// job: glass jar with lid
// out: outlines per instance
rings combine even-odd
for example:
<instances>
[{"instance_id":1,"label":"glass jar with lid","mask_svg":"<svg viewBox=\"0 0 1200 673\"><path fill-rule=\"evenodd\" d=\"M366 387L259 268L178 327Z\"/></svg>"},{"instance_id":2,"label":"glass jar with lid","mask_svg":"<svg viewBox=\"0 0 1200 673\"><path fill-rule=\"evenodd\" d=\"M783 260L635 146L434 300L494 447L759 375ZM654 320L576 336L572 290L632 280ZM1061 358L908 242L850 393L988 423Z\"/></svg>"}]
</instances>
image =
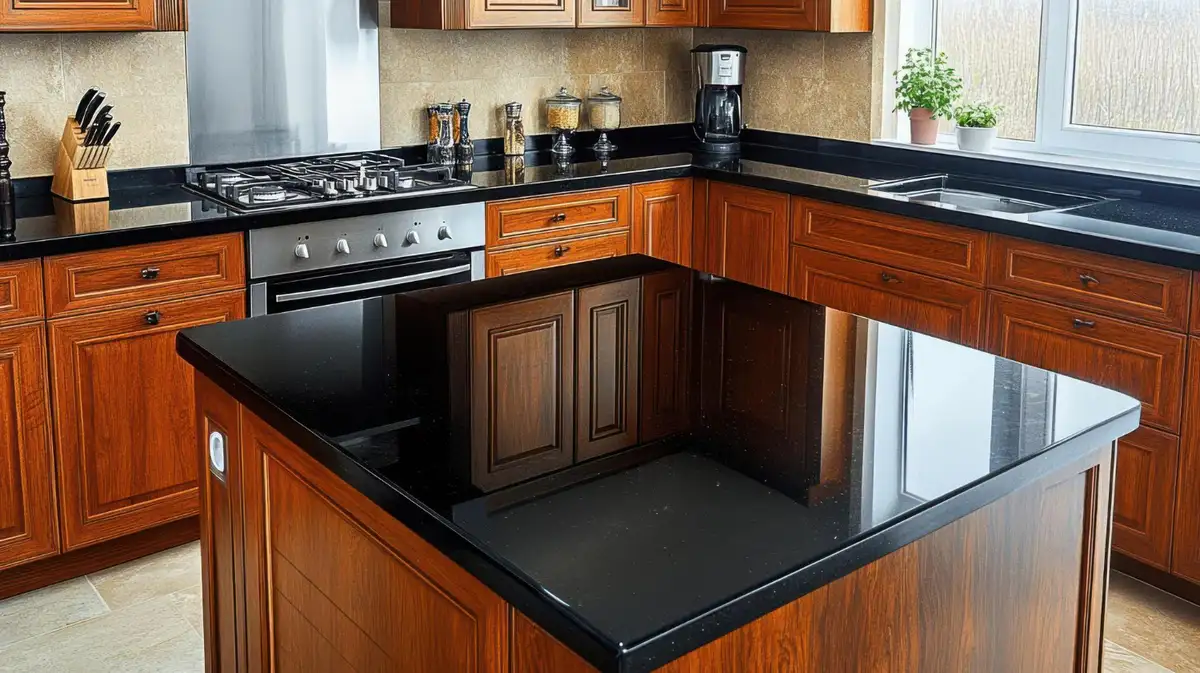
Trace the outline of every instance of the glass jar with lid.
<instances>
[{"instance_id":1,"label":"glass jar with lid","mask_svg":"<svg viewBox=\"0 0 1200 673\"><path fill-rule=\"evenodd\" d=\"M522 104L516 101L508 103L504 106L505 114L504 150L505 156L523 156L525 151L525 132L523 122L521 118L522 110Z\"/></svg>"},{"instance_id":2,"label":"glass jar with lid","mask_svg":"<svg viewBox=\"0 0 1200 673\"><path fill-rule=\"evenodd\" d=\"M558 93L545 100L547 120L547 125L556 133L556 140L550 152L559 155L571 155L574 151L568 141L569 135L579 128L582 100L569 94L565 87L561 87Z\"/></svg>"},{"instance_id":3,"label":"glass jar with lid","mask_svg":"<svg viewBox=\"0 0 1200 673\"><path fill-rule=\"evenodd\" d=\"M607 138L607 132L616 130L620 128L622 99L610 90L609 86L603 86L600 91L588 98L588 116L591 127L600 132L600 136L593 148L598 154L609 154L618 148Z\"/></svg>"}]
</instances>

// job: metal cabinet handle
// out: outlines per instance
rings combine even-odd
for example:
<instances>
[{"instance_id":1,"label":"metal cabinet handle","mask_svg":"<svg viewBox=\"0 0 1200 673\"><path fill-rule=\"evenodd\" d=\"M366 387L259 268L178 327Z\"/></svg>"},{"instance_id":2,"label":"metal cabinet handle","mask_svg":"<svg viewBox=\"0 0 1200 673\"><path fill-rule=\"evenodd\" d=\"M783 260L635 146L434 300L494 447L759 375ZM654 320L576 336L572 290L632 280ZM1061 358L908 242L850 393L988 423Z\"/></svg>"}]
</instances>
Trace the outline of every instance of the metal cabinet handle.
<instances>
[{"instance_id":1,"label":"metal cabinet handle","mask_svg":"<svg viewBox=\"0 0 1200 673\"><path fill-rule=\"evenodd\" d=\"M562 222L567 219L567 215L564 213L557 213L551 217L551 222Z\"/></svg>"},{"instance_id":2,"label":"metal cabinet handle","mask_svg":"<svg viewBox=\"0 0 1200 673\"><path fill-rule=\"evenodd\" d=\"M554 253L556 257L561 257L565 255L570 250L570 246L559 245L554 249Z\"/></svg>"},{"instance_id":3,"label":"metal cabinet handle","mask_svg":"<svg viewBox=\"0 0 1200 673\"><path fill-rule=\"evenodd\" d=\"M149 280L153 280L158 278L160 271L160 269L156 267L148 267L141 270L140 274L142 279Z\"/></svg>"},{"instance_id":4,"label":"metal cabinet handle","mask_svg":"<svg viewBox=\"0 0 1200 673\"><path fill-rule=\"evenodd\" d=\"M148 325L157 325L161 322L162 314L158 311L154 310L154 311L147 312L144 316L145 323Z\"/></svg>"},{"instance_id":5,"label":"metal cabinet handle","mask_svg":"<svg viewBox=\"0 0 1200 673\"><path fill-rule=\"evenodd\" d=\"M1075 328L1094 328L1096 325L1095 321L1076 318L1072 321Z\"/></svg>"},{"instance_id":6,"label":"metal cabinet handle","mask_svg":"<svg viewBox=\"0 0 1200 673\"><path fill-rule=\"evenodd\" d=\"M1080 274L1079 279L1082 285L1086 287L1093 285L1099 285L1100 281L1092 275L1088 274Z\"/></svg>"},{"instance_id":7,"label":"metal cabinet handle","mask_svg":"<svg viewBox=\"0 0 1200 673\"><path fill-rule=\"evenodd\" d=\"M901 282L900 278L886 272L882 272L880 276L883 282L896 284Z\"/></svg>"}]
</instances>

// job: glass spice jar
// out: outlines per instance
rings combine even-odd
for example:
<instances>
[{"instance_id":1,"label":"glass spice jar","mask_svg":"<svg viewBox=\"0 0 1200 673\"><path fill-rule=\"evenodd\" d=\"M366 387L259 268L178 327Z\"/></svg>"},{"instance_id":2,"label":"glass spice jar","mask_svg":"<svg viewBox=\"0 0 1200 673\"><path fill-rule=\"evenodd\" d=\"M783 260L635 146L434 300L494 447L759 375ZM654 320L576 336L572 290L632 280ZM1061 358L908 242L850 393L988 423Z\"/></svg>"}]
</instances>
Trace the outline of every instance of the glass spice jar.
<instances>
[{"instance_id":1,"label":"glass spice jar","mask_svg":"<svg viewBox=\"0 0 1200 673\"><path fill-rule=\"evenodd\" d=\"M579 126L582 100L569 94L565 87L561 87L557 94L546 99L545 103L546 107L547 124L556 134L556 139L551 150L553 154L565 156L574 152L567 139Z\"/></svg>"},{"instance_id":2,"label":"glass spice jar","mask_svg":"<svg viewBox=\"0 0 1200 673\"><path fill-rule=\"evenodd\" d=\"M525 131L521 117L522 111L522 105L517 102L509 102L505 106L504 155L509 156L523 156L525 152Z\"/></svg>"},{"instance_id":3,"label":"glass spice jar","mask_svg":"<svg viewBox=\"0 0 1200 673\"><path fill-rule=\"evenodd\" d=\"M588 98L588 115L590 126L601 134L592 149L599 154L609 154L618 148L607 137L607 131L614 131L620 128L622 99L611 91L608 86L603 86L600 91Z\"/></svg>"}]
</instances>

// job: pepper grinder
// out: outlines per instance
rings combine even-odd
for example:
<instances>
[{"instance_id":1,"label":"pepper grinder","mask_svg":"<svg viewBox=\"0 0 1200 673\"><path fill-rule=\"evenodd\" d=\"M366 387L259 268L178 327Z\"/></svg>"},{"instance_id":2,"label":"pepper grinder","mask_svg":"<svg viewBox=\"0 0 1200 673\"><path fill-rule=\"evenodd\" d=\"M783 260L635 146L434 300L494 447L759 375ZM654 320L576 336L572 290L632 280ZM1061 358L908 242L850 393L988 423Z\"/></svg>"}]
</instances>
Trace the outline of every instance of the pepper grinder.
<instances>
[{"instance_id":1,"label":"pepper grinder","mask_svg":"<svg viewBox=\"0 0 1200 673\"><path fill-rule=\"evenodd\" d=\"M474 155L473 141L470 136L468 128L468 118L471 108L471 104L465 99L455 105L456 110L459 121L459 133L455 149L456 159L459 165L469 165L473 163Z\"/></svg>"},{"instance_id":2,"label":"pepper grinder","mask_svg":"<svg viewBox=\"0 0 1200 673\"><path fill-rule=\"evenodd\" d=\"M10 170L12 163L9 157L9 145L7 137L7 127L5 110L6 100L6 92L0 90L0 240L10 241L15 239L16 218L15 205L15 198Z\"/></svg>"}]
</instances>

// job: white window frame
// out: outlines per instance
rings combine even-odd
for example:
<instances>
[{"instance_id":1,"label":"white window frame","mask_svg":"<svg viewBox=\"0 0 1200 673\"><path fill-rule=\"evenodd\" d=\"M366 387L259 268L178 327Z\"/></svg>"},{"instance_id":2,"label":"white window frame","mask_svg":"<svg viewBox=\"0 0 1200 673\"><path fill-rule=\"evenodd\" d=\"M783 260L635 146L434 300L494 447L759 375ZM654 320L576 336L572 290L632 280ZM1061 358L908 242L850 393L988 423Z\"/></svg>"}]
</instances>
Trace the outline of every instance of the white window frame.
<instances>
[{"instance_id":1,"label":"white window frame","mask_svg":"<svg viewBox=\"0 0 1200 673\"><path fill-rule=\"evenodd\" d=\"M1041 0L1043 10L1039 62L1035 141L997 138L995 148L1004 151L1127 160L1154 164L1171 163L1200 167L1200 136L1080 125L1071 121L1076 35L1079 0ZM893 72L909 48L933 48L936 34L936 19L939 0L898 0L898 19L889 24L898 32L894 52L890 54L887 73L888 102L895 87ZM908 141L908 123L902 112L889 115L885 128L895 124L895 138ZM954 145L953 133L939 136L939 145Z\"/></svg>"}]
</instances>

